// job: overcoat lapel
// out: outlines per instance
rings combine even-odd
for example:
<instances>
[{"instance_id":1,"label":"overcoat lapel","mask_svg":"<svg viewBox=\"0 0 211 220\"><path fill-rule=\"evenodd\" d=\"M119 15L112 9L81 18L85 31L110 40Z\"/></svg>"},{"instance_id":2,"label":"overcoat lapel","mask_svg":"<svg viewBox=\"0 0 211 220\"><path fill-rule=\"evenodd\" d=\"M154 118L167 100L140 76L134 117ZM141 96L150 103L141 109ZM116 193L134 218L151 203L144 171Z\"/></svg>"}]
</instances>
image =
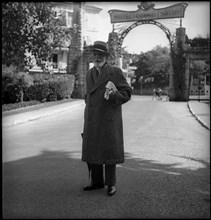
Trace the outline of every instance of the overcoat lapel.
<instances>
[{"instance_id":1,"label":"overcoat lapel","mask_svg":"<svg viewBox=\"0 0 211 220\"><path fill-rule=\"evenodd\" d=\"M107 63L107 67L106 65L101 71L103 72L100 73L95 85L94 86L90 92L91 93L93 92L105 82L111 79L111 75L113 74L112 69ZM95 77L96 76L96 72L93 72L92 77ZM93 68L93 71L96 71L96 68Z\"/></svg>"}]
</instances>

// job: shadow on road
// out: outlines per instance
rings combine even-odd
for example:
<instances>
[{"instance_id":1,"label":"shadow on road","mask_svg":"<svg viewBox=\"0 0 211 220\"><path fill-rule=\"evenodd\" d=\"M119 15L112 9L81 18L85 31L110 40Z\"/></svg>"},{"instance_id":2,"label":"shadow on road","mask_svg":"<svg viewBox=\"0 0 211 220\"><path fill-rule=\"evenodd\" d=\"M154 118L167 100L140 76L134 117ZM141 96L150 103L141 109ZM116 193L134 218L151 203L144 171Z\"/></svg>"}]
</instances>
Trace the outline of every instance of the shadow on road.
<instances>
[{"instance_id":1,"label":"shadow on road","mask_svg":"<svg viewBox=\"0 0 211 220\"><path fill-rule=\"evenodd\" d=\"M40 155L6 163L3 164L3 219L28 219L43 218L41 219L88 218L210 218L210 193L209 189L210 169L209 164L203 161L199 161L204 164L204 168L196 170L190 170L183 168L175 168L175 164L161 164L139 158L131 158L129 153L126 154L126 162L117 167L117 193L112 197L106 196L106 188L90 192L85 192L81 189L88 183L88 174L86 166L80 159L74 156L81 153L77 151L73 152L61 151L43 151Z\"/></svg>"}]
</instances>

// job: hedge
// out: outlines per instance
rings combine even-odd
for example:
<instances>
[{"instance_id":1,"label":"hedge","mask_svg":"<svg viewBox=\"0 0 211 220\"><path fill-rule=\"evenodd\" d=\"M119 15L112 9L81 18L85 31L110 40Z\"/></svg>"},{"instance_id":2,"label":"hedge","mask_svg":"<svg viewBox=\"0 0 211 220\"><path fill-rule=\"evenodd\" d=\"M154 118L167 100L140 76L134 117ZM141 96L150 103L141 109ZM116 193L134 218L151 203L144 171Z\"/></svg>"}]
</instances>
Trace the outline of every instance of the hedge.
<instances>
[{"instance_id":1,"label":"hedge","mask_svg":"<svg viewBox=\"0 0 211 220\"><path fill-rule=\"evenodd\" d=\"M50 93L48 81L39 81L41 82L37 82L32 85L26 89L25 94L25 99L28 101L34 100L38 100L38 101L42 102L46 101L48 96L49 96Z\"/></svg>"},{"instance_id":2,"label":"hedge","mask_svg":"<svg viewBox=\"0 0 211 220\"><path fill-rule=\"evenodd\" d=\"M72 75L67 74L59 75L49 75L47 79L43 78L36 79L36 78L30 75L25 73L3 72L2 79L2 104L6 104L17 103L21 101L21 91L23 95L22 97L24 102L31 101L37 101L41 102L50 101L55 101L70 98L72 94L74 85L75 77Z\"/></svg>"}]
</instances>

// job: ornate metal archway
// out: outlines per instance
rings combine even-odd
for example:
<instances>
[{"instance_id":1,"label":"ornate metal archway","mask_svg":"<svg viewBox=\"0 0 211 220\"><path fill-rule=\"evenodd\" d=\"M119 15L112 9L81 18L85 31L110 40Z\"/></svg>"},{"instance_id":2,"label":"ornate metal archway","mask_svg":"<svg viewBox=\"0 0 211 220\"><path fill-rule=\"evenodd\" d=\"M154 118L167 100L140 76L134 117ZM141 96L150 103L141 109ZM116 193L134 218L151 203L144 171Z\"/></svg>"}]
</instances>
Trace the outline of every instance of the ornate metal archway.
<instances>
[{"instance_id":1,"label":"ornate metal archway","mask_svg":"<svg viewBox=\"0 0 211 220\"><path fill-rule=\"evenodd\" d=\"M147 21L138 21L129 26L128 28L119 34L118 39L118 52L119 56L121 53L121 49L123 41L126 36L130 31L138 26L145 24L150 24L155 25L161 29L162 30L163 30L170 43L170 46L172 46L174 36L170 31L169 29L159 22L154 20L151 20Z\"/></svg>"},{"instance_id":2,"label":"ornate metal archway","mask_svg":"<svg viewBox=\"0 0 211 220\"><path fill-rule=\"evenodd\" d=\"M175 64L173 64L173 59L176 59L171 56L177 54L179 50L178 49L179 42L181 42L183 46L181 47L185 47L185 30L184 28L180 26L180 27L176 29L176 35L169 30L166 26L159 22L154 20L148 20L146 21L138 21L133 23L126 27L117 28L113 28L113 31L109 34L109 38L108 42L110 57L109 59L111 64L114 64L122 68L121 66L122 62L121 58L122 46L123 41L127 35L130 31L138 26L145 24L151 24L156 26L162 30L166 35L167 39L169 40L170 46L170 64L169 85L169 101L176 100L178 96L179 98L177 99L187 100L188 98L188 91L189 73L184 69L185 73L182 73L184 80L184 84L185 84L182 88L179 84L179 89L174 85L176 81L174 78L178 76L174 74ZM176 93L177 90L181 90L182 89L184 90L182 96L183 97L180 97ZM118 31L116 33L114 30Z\"/></svg>"}]
</instances>

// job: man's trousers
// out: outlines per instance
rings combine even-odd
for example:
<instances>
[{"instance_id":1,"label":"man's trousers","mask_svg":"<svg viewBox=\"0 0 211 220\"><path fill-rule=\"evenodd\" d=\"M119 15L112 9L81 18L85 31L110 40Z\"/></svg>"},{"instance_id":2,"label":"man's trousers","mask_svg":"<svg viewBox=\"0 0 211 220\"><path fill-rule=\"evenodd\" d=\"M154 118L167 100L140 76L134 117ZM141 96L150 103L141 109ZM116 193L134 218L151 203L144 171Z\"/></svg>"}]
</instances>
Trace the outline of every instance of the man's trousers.
<instances>
[{"instance_id":1,"label":"man's trousers","mask_svg":"<svg viewBox=\"0 0 211 220\"><path fill-rule=\"evenodd\" d=\"M116 164L110 165L105 165L91 164L91 177L92 185L99 184L104 184L108 186L115 186L116 182ZM105 180L104 182L104 177L103 166L105 166Z\"/></svg>"}]
</instances>

